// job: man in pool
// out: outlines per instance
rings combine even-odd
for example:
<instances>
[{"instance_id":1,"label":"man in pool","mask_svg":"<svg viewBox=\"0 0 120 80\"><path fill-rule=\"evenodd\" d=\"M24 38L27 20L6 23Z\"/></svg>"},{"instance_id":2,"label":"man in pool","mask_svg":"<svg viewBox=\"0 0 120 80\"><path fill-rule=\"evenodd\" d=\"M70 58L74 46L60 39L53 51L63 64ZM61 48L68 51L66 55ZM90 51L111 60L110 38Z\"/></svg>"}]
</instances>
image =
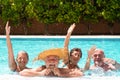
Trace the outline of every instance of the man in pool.
<instances>
[{"instance_id":1,"label":"man in pool","mask_svg":"<svg viewBox=\"0 0 120 80\"><path fill-rule=\"evenodd\" d=\"M23 70L23 69L27 69L29 67L26 67L26 65L28 61L29 57L28 59L28 55L27 52L23 51L18 52L18 54L15 62L13 51L11 42L10 37L9 33L10 35L10 26L8 26L9 24L9 22L7 21L5 29L6 31L6 39L8 51L8 57L9 63L8 61L10 69L13 71L19 72Z\"/></svg>"},{"instance_id":2,"label":"man in pool","mask_svg":"<svg viewBox=\"0 0 120 80\"><path fill-rule=\"evenodd\" d=\"M104 52L100 49L96 49L92 55L90 58L89 56L88 63L89 65L87 65L89 70L90 68L92 70L98 67L100 67L105 71L111 70L115 70L120 69L120 67L119 63L118 63L115 61L111 59L107 58L105 58ZM92 56L93 62L94 60L94 65L89 68L90 65L90 60ZM115 65L115 63L116 63L116 64Z\"/></svg>"}]
</instances>

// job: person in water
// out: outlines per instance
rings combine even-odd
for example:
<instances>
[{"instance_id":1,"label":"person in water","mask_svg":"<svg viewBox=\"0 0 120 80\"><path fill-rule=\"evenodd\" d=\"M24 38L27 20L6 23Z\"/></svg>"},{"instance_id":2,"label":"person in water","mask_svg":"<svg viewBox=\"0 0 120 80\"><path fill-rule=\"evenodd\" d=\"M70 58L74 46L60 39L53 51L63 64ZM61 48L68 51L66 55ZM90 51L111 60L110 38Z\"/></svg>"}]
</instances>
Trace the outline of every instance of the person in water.
<instances>
[{"instance_id":1,"label":"person in water","mask_svg":"<svg viewBox=\"0 0 120 80\"><path fill-rule=\"evenodd\" d=\"M64 62L66 64L64 66L69 69L79 69L78 63L80 59L81 57L82 59L82 52L80 48L75 48L71 49L69 56L69 57L68 61Z\"/></svg>"},{"instance_id":2,"label":"person in water","mask_svg":"<svg viewBox=\"0 0 120 80\"><path fill-rule=\"evenodd\" d=\"M88 52L88 55L86 63L84 67L85 68L80 68L78 65L79 60L82 58L82 52L80 48L75 48L71 49L69 56L69 59L64 61L64 65L63 68L65 65L66 68L74 70L79 70L79 69L83 72L87 70L89 65L89 61L88 63L89 59L89 56L90 58L96 48L95 46L92 46Z\"/></svg>"},{"instance_id":3,"label":"person in water","mask_svg":"<svg viewBox=\"0 0 120 80\"><path fill-rule=\"evenodd\" d=\"M83 74L80 70L74 71L70 69L64 68L58 68L58 66L59 60L63 60L68 59L68 52L69 54L68 49L68 47L70 36L75 26L75 24L72 24L68 30L64 43L64 48L60 49L59 48L57 49L53 49L47 50L39 54L39 55L36 59L36 60L40 60L38 59L45 61L45 65L43 66L42 67L43 67L42 71L40 66L39 68L31 69L26 69L20 72L20 75L25 76L56 76L65 77L69 77L82 76Z\"/></svg>"},{"instance_id":4,"label":"person in water","mask_svg":"<svg viewBox=\"0 0 120 80\"><path fill-rule=\"evenodd\" d=\"M104 71L112 70L116 70L120 69L120 67L119 63L116 62L116 61L109 58L105 58L105 54L104 54L103 50L99 49L95 49L93 54L92 55L92 56L89 57L88 61L87 70L90 70L88 69L92 70L96 69L98 67L102 68ZM92 58L94 62L94 63L91 67L90 64L91 57L92 57Z\"/></svg>"},{"instance_id":5,"label":"person in water","mask_svg":"<svg viewBox=\"0 0 120 80\"><path fill-rule=\"evenodd\" d=\"M13 71L19 72L23 70L28 68L27 66L26 68L26 64L28 63L29 58L27 52L23 51L20 51L18 52L16 60L15 61L14 54L11 41L10 38L10 30L9 21L7 21L5 29L6 31L6 39L8 51L8 61L10 70Z\"/></svg>"}]
</instances>

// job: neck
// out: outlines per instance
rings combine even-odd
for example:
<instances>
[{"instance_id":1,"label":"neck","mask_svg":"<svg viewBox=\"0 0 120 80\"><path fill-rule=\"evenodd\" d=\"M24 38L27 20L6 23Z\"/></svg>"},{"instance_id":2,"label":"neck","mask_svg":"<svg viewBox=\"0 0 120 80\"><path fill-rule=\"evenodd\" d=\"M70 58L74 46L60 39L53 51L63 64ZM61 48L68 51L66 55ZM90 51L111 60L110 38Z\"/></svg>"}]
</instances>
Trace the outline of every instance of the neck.
<instances>
[{"instance_id":1,"label":"neck","mask_svg":"<svg viewBox=\"0 0 120 80\"><path fill-rule=\"evenodd\" d=\"M17 69L19 70L17 71L21 71L26 68L26 66L22 66L18 65Z\"/></svg>"},{"instance_id":2,"label":"neck","mask_svg":"<svg viewBox=\"0 0 120 80\"><path fill-rule=\"evenodd\" d=\"M69 67L70 68L72 69L73 68L78 68L77 64L71 63L68 65Z\"/></svg>"}]
</instances>

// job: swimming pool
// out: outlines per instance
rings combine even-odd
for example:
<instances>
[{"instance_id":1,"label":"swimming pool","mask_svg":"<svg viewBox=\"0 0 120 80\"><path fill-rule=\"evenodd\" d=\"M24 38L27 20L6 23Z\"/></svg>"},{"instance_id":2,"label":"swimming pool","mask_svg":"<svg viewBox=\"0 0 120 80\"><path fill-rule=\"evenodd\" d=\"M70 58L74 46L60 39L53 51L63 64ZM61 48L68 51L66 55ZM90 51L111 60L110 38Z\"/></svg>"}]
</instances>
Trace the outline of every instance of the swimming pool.
<instances>
[{"instance_id":1,"label":"swimming pool","mask_svg":"<svg viewBox=\"0 0 120 80\"><path fill-rule=\"evenodd\" d=\"M43 37L37 36L11 36L11 39L13 46L15 56L16 56L18 51L23 50L27 51L29 55L30 60L27 66L33 68L37 67L43 64L45 63L42 61L38 61L34 63L32 62L33 58L37 56L41 51L52 48L62 48L63 46L65 36L41 36ZM70 42L69 45L69 50L75 47L77 47L82 49L83 56L81 60L80 60L78 65L82 68L83 68L86 61L87 54L87 50L93 45L95 45L99 48L103 49L105 53L106 57L111 58L119 62L120 63L120 44L120 36L71 36ZM3 80L35 80L39 79L40 80L45 79L43 80L48 79L48 78L44 77L35 77L31 78L27 77L22 77L18 75L12 74L9 69L8 66L8 55L7 51L6 40L5 36L0 36L0 69L1 67L0 74L0 80L2 79ZM101 80L99 79L106 80L106 79L113 80L119 80L120 78L120 71L116 72L111 72L106 76L102 75L102 78L100 73L100 75L98 74L90 76L88 75L83 77L77 78L69 78L72 79L77 80L81 78L81 80ZM59 80L63 79L65 78L56 78ZM49 78L50 79L53 80L53 78ZM92 61L91 64L93 63Z\"/></svg>"}]
</instances>

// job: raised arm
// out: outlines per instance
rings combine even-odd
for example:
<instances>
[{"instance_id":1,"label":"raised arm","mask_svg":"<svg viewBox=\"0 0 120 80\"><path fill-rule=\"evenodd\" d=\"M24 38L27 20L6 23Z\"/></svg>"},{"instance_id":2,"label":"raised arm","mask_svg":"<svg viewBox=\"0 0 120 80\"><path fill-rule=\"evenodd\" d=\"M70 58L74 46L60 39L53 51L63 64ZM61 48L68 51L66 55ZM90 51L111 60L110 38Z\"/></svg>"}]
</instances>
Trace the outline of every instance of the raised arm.
<instances>
[{"instance_id":1,"label":"raised arm","mask_svg":"<svg viewBox=\"0 0 120 80\"><path fill-rule=\"evenodd\" d=\"M9 67L12 71L16 70L17 66L16 62L15 61L13 51L11 42L10 37L9 33L10 35L10 29L9 22L7 21L5 29L6 29L6 39L8 51L8 62L9 60L8 64L9 62Z\"/></svg>"},{"instance_id":2,"label":"raised arm","mask_svg":"<svg viewBox=\"0 0 120 80\"><path fill-rule=\"evenodd\" d=\"M67 33L64 43L64 48L68 49L69 42L71 34L72 33L74 28L75 28L75 23L73 23L68 30Z\"/></svg>"},{"instance_id":3,"label":"raised arm","mask_svg":"<svg viewBox=\"0 0 120 80\"><path fill-rule=\"evenodd\" d=\"M94 52L96 48L96 46L92 46L88 52L88 55L85 66L83 71L85 71L89 70L90 66L91 58L94 53Z\"/></svg>"},{"instance_id":4,"label":"raised arm","mask_svg":"<svg viewBox=\"0 0 120 80\"><path fill-rule=\"evenodd\" d=\"M63 62L62 66L66 65L69 61L69 58L68 60L69 56L69 49L68 48L70 37L74 28L75 28L75 23L73 23L68 30L67 33L64 43L64 50L65 48L68 52L68 57L67 56L65 60L63 60L64 64Z\"/></svg>"}]
</instances>

